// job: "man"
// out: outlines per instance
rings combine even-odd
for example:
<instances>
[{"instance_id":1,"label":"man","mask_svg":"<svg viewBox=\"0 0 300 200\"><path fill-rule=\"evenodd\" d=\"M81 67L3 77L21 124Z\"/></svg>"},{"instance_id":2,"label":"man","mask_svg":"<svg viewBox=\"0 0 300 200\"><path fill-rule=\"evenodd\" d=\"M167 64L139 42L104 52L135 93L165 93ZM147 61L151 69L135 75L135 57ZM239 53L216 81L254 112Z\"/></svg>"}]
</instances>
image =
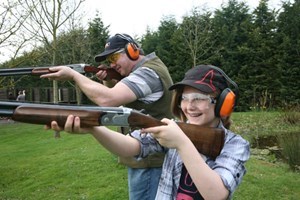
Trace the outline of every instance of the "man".
<instances>
[{"instance_id":1,"label":"man","mask_svg":"<svg viewBox=\"0 0 300 200\"><path fill-rule=\"evenodd\" d=\"M19 91L16 101L25 101L25 97L26 93L25 95L25 90L21 91Z\"/></svg>"},{"instance_id":2,"label":"man","mask_svg":"<svg viewBox=\"0 0 300 200\"><path fill-rule=\"evenodd\" d=\"M74 80L87 97L100 106L126 106L138 110L143 110L148 114L158 119L166 118L172 118L172 116L169 104L171 101L172 96L168 89L173 83L167 68L161 60L156 56L154 52L148 55L143 55L142 50L136 42L128 34L117 34L107 40L104 52L96 56L95 59L98 63L106 60L110 63L110 67L114 69L124 77L124 78L111 87L106 86L97 82L93 81L68 67L54 67L49 69L54 72L40 77L55 80ZM163 154L155 154L138 162L133 158L121 158L122 162L128 166L128 173L129 195L130 199L134 200L147 199L151 200L155 198L156 193L161 172L161 168L164 156ZM101 71L96 74L100 80L104 80L108 74L104 71Z\"/></svg>"}]
</instances>

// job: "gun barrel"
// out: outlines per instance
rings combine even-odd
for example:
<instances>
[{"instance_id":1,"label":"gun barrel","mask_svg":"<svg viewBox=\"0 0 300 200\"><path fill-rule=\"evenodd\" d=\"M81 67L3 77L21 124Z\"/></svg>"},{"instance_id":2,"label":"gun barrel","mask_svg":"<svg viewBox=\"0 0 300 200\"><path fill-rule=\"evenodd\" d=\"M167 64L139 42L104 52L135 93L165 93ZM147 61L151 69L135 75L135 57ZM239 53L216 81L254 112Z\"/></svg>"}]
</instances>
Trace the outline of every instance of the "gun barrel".
<instances>
[{"instance_id":1,"label":"gun barrel","mask_svg":"<svg viewBox=\"0 0 300 200\"><path fill-rule=\"evenodd\" d=\"M52 72L49 69L51 66L48 67L32 67L16 68L0 69L0 76L9 76L26 75L40 75L50 73ZM80 73L85 73L84 68L87 65L85 64L73 64L69 65L65 65L79 72Z\"/></svg>"},{"instance_id":2,"label":"gun barrel","mask_svg":"<svg viewBox=\"0 0 300 200\"><path fill-rule=\"evenodd\" d=\"M0 69L0 76L9 76L24 75L31 74L33 69L34 68L11 68L7 69Z\"/></svg>"},{"instance_id":3,"label":"gun barrel","mask_svg":"<svg viewBox=\"0 0 300 200\"><path fill-rule=\"evenodd\" d=\"M14 110L13 109L5 108L1 108L0 112L2 117L12 117L12 116L14 112Z\"/></svg>"},{"instance_id":4,"label":"gun barrel","mask_svg":"<svg viewBox=\"0 0 300 200\"><path fill-rule=\"evenodd\" d=\"M2 102L1 100L0 107L0 116L3 117L12 117L13 114L15 109L22 103L18 102L4 102L6 101Z\"/></svg>"}]
</instances>

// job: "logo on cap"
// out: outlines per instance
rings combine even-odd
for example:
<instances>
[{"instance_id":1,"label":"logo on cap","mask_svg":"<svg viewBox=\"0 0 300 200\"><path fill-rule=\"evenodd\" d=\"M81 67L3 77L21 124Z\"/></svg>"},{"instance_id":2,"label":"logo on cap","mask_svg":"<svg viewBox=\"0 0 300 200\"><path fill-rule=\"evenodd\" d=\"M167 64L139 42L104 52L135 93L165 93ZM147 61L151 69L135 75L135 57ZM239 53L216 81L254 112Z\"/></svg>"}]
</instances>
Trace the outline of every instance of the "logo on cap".
<instances>
[{"instance_id":1,"label":"logo on cap","mask_svg":"<svg viewBox=\"0 0 300 200\"><path fill-rule=\"evenodd\" d=\"M109 47L110 46L110 42L108 42L107 44L106 42L105 49Z\"/></svg>"},{"instance_id":2,"label":"logo on cap","mask_svg":"<svg viewBox=\"0 0 300 200\"><path fill-rule=\"evenodd\" d=\"M213 84L214 72L215 71L211 70L210 71L209 70L201 80L195 81L196 84L201 84L206 85L212 89L214 91L216 91L216 89L214 85Z\"/></svg>"}]
</instances>

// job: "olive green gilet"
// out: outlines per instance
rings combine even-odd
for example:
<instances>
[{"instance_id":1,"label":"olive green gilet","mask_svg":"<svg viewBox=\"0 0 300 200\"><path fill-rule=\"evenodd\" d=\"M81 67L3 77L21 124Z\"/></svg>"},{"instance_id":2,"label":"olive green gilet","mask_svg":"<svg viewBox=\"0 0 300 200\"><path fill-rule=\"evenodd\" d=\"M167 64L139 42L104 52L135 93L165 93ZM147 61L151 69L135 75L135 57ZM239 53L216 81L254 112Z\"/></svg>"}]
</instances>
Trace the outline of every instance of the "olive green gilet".
<instances>
[{"instance_id":1,"label":"olive green gilet","mask_svg":"<svg viewBox=\"0 0 300 200\"><path fill-rule=\"evenodd\" d=\"M167 118L171 119L172 118L172 114L170 106L171 101L172 97L172 92L167 89L173 84L173 83L172 79L165 64L157 57L154 58L147 61L141 66L146 67L147 67L153 70L157 73L161 80L163 85L163 96L158 100L152 103L148 104L146 104L138 100L134 102L125 105L128 107L132 108L136 110L144 110L144 113L150 115L155 118L160 120L163 118Z\"/></svg>"},{"instance_id":2,"label":"olive green gilet","mask_svg":"<svg viewBox=\"0 0 300 200\"><path fill-rule=\"evenodd\" d=\"M169 73L167 68L161 60L157 57L149 60L145 62L142 66L147 67L153 70L157 73L161 80L163 85L163 96L158 100L150 104L146 104L140 101L136 101L126 105L128 107L138 110L145 110L145 114L148 114L157 119L167 118L171 119L172 115L170 107L171 97L172 99L172 93L168 89L173 83L172 79ZM143 159L138 161L132 157L119 157L119 163L127 166L133 168L154 168L161 167L163 163L165 154L163 153L155 153L157 154L152 154L147 157ZM123 133L129 131L125 129L122 130Z\"/></svg>"}]
</instances>

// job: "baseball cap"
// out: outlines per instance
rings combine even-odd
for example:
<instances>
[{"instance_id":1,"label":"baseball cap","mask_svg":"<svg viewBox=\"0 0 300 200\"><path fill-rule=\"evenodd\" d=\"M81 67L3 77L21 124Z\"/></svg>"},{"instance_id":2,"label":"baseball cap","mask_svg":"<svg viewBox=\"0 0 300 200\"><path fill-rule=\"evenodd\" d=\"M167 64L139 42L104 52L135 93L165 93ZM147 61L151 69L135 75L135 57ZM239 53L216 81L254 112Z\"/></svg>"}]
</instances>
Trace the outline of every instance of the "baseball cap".
<instances>
[{"instance_id":1,"label":"baseball cap","mask_svg":"<svg viewBox=\"0 0 300 200\"><path fill-rule=\"evenodd\" d=\"M184 79L180 82L176 83L169 88L169 90L177 89L179 87L186 86L190 86L201 91L201 92L208 93L212 93L217 91L218 88L221 91L228 87L227 81L226 80L223 75L218 69L217 67L210 65L198 65L188 70L185 74L185 75Z\"/></svg>"},{"instance_id":2,"label":"baseball cap","mask_svg":"<svg viewBox=\"0 0 300 200\"><path fill-rule=\"evenodd\" d=\"M104 52L100 53L100 54L95 56L95 61L98 62L104 61L108 55L112 54L122 49L123 48L125 48L126 44L132 41L133 42L134 42L131 36L130 36L126 34L117 34L111 37L106 41L105 48Z\"/></svg>"}]
</instances>

